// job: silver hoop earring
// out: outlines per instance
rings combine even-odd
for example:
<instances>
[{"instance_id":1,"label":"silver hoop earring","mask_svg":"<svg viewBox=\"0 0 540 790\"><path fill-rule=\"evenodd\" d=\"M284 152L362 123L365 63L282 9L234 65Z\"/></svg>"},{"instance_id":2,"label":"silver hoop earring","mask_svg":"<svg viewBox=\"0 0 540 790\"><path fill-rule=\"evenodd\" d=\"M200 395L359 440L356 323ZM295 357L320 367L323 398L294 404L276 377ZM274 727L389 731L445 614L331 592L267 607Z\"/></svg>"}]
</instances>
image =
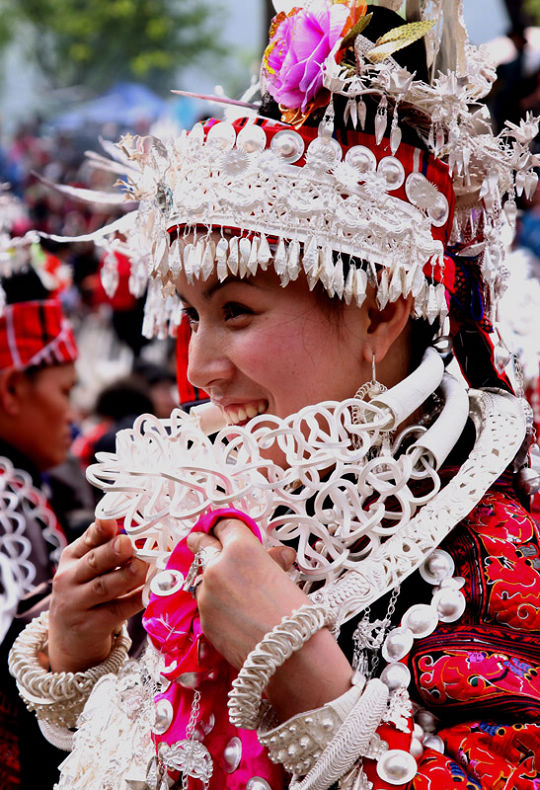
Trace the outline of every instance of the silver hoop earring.
<instances>
[{"instance_id":1,"label":"silver hoop earring","mask_svg":"<svg viewBox=\"0 0 540 790\"><path fill-rule=\"evenodd\" d=\"M377 380L376 375L376 357L374 353L372 355L372 376L371 381L364 383L356 392L354 397L359 400L365 401L369 401L386 391L387 387Z\"/></svg>"}]
</instances>

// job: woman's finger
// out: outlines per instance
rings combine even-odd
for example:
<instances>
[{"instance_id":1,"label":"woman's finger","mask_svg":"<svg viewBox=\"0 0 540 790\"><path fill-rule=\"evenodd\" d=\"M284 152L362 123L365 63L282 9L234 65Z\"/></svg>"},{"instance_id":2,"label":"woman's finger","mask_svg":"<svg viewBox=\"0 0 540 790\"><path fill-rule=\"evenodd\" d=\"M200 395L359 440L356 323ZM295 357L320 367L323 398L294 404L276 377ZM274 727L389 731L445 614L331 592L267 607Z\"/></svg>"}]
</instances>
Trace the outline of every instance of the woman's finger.
<instances>
[{"instance_id":1,"label":"woman's finger","mask_svg":"<svg viewBox=\"0 0 540 790\"><path fill-rule=\"evenodd\" d=\"M187 546L195 555L204 548L214 548L221 551L223 547L220 541L212 535L202 532L191 532L187 538Z\"/></svg>"},{"instance_id":2,"label":"woman's finger","mask_svg":"<svg viewBox=\"0 0 540 790\"><path fill-rule=\"evenodd\" d=\"M113 603L116 599L130 594L144 584L147 570L146 564L140 560L133 560L125 566L107 574L103 574L83 584L70 584L68 580L64 580L60 570L56 575L53 581L53 596L52 601L55 616L68 623L84 620L90 612L104 605Z\"/></svg>"},{"instance_id":3,"label":"woman's finger","mask_svg":"<svg viewBox=\"0 0 540 790\"><path fill-rule=\"evenodd\" d=\"M235 518L225 518L218 521L213 528L213 533L222 545L224 547L231 544L237 540L250 540L256 544L260 545L259 541L245 523L239 519Z\"/></svg>"},{"instance_id":4,"label":"woman's finger","mask_svg":"<svg viewBox=\"0 0 540 790\"><path fill-rule=\"evenodd\" d=\"M134 557L134 549L130 539L125 535L116 535L106 543L91 548L76 563L74 574L74 581L78 584L82 584L132 561Z\"/></svg>"},{"instance_id":5,"label":"woman's finger","mask_svg":"<svg viewBox=\"0 0 540 790\"><path fill-rule=\"evenodd\" d=\"M113 571L97 576L85 584L81 585L78 591L80 604L89 608L113 601L127 594L144 583L146 576L147 564L137 559L132 559L125 565Z\"/></svg>"},{"instance_id":6,"label":"woman's finger","mask_svg":"<svg viewBox=\"0 0 540 790\"><path fill-rule=\"evenodd\" d=\"M279 547L271 547L267 552L270 557L285 571L288 572L292 567L296 559L296 552L293 548L285 546Z\"/></svg>"},{"instance_id":7,"label":"woman's finger","mask_svg":"<svg viewBox=\"0 0 540 790\"><path fill-rule=\"evenodd\" d=\"M112 520L95 520L81 536L70 544L66 549L66 553L75 559L79 559L93 549L108 542L118 534L118 527L116 521Z\"/></svg>"},{"instance_id":8,"label":"woman's finger","mask_svg":"<svg viewBox=\"0 0 540 790\"><path fill-rule=\"evenodd\" d=\"M107 605L111 615L116 621L119 624L135 615L144 608L143 599L143 594L144 586L140 586L129 593L119 598Z\"/></svg>"}]
</instances>

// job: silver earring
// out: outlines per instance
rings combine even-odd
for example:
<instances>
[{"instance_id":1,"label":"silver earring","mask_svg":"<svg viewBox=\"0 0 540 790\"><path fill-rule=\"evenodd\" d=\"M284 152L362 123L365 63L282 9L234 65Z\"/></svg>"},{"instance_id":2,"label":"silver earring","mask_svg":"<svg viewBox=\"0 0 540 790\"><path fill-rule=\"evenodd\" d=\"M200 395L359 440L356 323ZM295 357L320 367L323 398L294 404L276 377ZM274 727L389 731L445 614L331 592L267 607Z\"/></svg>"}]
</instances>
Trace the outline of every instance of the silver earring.
<instances>
[{"instance_id":1,"label":"silver earring","mask_svg":"<svg viewBox=\"0 0 540 790\"><path fill-rule=\"evenodd\" d=\"M365 400L369 401L386 391L387 387L378 381L376 377L376 357L374 353L372 355L372 376L371 381L364 383L357 391L354 397L359 400L365 401Z\"/></svg>"}]
</instances>

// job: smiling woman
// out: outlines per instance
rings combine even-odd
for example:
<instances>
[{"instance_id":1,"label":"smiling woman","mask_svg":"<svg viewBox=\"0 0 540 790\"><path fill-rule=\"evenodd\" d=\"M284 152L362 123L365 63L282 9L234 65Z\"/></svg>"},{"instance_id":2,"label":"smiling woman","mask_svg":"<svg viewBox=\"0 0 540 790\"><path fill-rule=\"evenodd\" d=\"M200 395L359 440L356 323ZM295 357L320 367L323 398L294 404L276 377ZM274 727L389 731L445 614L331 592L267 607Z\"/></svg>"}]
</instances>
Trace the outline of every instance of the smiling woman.
<instances>
[{"instance_id":1,"label":"smiling woman","mask_svg":"<svg viewBox=\"0 0 540 790\"><path fill-rule=\"evenodd\" d=\"M409 321L410 305L405 301L390 306L383 322L381 313L375 307L374 291L359 310L356 305L343 305L337 322L334 314L318 295L308 289L305 274L283 290L277 274L273 270L259 273L248 279L228 278L221 283L215 276L202 284L198 279L190 285L184 275L180 275L179 284L180 297L192 328L188 374L192 383L209 393L211 398L224 412L229 424L267 412L285 418L309 403L353 397L357 387L371 375L373 354L381 360L380 370L388 368L387 381L397 383L408 371L408 344L405 340L388 356L389 339L379 337L383 330L387 332L390 318L398 336ZM279 364L268 364L273 360L279 360Z\"/></svg>"},{"instance_id":2,"label":"smiling woman","mask_svg":"<svg viewBox=\"0 0 540 790\"><path fill-rule=\"evenodd\" d=\"M86 702L58 787L71 790L120 786L223 790L435 788L528 788L540 775L539 569L529 559L540 555L537 527L523 506L531 431L525 403L494 359L494 322L502 277L500 232L515 216L514 191L537 184L527 144L537 125L533 118L495 138L476 104L494 77L466 43L459 8L440 7L447 34L439 41L429 18L405 22L389 8L352 1L313 0L275 16L261 74L261 103L246 116L210 120L171 143L151 138L122 141L131 194L141 201L131 229L138 242L147 233L152 261L146 324L161 330L187 316L190 326L188 376L212 401L203 413L175 411L167 421L144 416L118 437L116 453L103 455L88 474L105 491L95 525L62 555L49 616L31 625L12 652L11 665L23 697L54 739L60 725L73 729ZM149 646L144 658L118 668L119 623L144 603ZM49 673L38 668L35 654L48 638ZM438 60L455 69L433 79ZM446 369L453 360L462 367L455 377Z\"/></svg>"}]
</instances>

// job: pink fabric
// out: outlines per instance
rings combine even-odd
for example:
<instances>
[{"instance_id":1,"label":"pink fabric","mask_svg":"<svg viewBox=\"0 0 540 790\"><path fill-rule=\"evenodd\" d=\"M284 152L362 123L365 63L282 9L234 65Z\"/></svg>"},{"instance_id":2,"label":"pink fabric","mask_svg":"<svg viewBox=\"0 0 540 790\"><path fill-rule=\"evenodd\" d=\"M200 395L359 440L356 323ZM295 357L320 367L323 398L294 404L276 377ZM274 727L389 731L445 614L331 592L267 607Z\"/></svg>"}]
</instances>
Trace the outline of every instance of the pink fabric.
<instances>
[{"instance_id":1,"label":"pink fabric","mask_svg":"<svg viewBox=\"0 0 540 790\"><path fill-rule=\"evenodd\" d=\"M231 724L228 717L227 694L237 672L205 639L202 633L196 602L191 593L180 590L169 596L157 596L152 594L143 619L143 624L154 646L165 658L166 669L162 674L171 681L170 687L163 693L156 695L155 701L164 698L170 701L175 713L171 725L163 735L152 735L157 750L162 742L171 745L185 739L187 726L190 718L194 687L201 691L201 702L196 731L212 756L214 767L209 790L244 790L249 779L255 776L265 779L273 790L280 790L285 786L283 770L269 761L266 750L259 744L255 731L239 730ZM192 530L209 533L218 520L225 518L236 518L244 522L260 540L260 532L255 522L245 514L232 508L211 511L200 518ZM195 557L183 538L172 553L166 568L179 570L185 577ZM224 757L224 750L233 737L238 737L242 745L242 755L239 765L232 773ZM189 779L189 790L198 790L202 786L199 780Z\"/></svg>"}]
</instances>

